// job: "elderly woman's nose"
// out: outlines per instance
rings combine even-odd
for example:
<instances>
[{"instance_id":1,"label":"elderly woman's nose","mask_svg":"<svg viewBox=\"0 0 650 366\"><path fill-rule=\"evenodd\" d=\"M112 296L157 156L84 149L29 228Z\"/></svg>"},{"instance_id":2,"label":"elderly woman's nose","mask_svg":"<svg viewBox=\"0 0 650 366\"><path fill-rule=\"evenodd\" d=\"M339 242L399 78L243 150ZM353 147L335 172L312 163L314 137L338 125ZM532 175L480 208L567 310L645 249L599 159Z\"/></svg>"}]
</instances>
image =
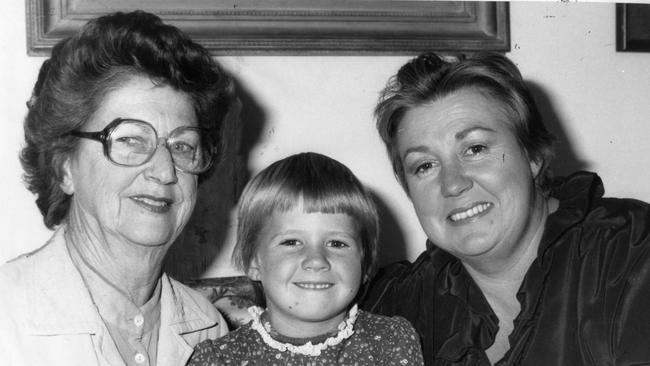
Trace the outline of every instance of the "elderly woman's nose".
<instances>
[{"instance_id":1,"label":"elderly woman's nose","mask_svg":"<svg viewBox=\"0 0 650 366\"><path fill-rule=\"evenodd\" d=\"M441 189L442 195L445 197L452 197L461 195L464 192L468 190L473 186L473 182L467 175L463 167L458 163L451 163L442 167L440 175Z\"/></svg>"},{"instance_id":2,"label":"elderly woman's nose","mask_svg":"<svg viewBox=\"0 0 650 366\"><path fill-rule=\"evenodd\" d=\"M177 182L177 177L172 155L168 148L164 144L160 144L147 164L147 167L145 171L145 177L148 179L154 180L161 184L172 184Z\"/></svg>"},{"instance_id":3,"label":"elderly woman's nose","mask_svg":"<svg viewBox=\"0 0 650 366\"><path fill-rule=\"evenodd\" d=\"M330 269L330 264L324 251L324 248L318 247L320 248L307 248L302 264L302 268L306 270L313 271L319 271L326 270Z\"/></svg>"}]
</instances>

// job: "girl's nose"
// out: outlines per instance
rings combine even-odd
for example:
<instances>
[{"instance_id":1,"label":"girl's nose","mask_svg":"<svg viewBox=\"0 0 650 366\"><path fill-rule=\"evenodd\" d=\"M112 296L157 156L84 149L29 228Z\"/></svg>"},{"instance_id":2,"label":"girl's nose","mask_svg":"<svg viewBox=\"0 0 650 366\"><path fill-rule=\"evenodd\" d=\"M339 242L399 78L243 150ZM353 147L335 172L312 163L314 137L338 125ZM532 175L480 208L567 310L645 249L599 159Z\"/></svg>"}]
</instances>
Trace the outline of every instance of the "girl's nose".
<instances>
[{"instance_id":1,"label":"girl's nose","mask_svg":"<svg viewBox=\"0 0 650 366\"><path fill-rule=\"evenodd\" d=\"M303 260L302 265L302 269L310 271L322 271L330 269L330 264L327 258L325 253L323 252L323 248L316 248L308 250L307 254Z\"/></svg>"}]
</instances>

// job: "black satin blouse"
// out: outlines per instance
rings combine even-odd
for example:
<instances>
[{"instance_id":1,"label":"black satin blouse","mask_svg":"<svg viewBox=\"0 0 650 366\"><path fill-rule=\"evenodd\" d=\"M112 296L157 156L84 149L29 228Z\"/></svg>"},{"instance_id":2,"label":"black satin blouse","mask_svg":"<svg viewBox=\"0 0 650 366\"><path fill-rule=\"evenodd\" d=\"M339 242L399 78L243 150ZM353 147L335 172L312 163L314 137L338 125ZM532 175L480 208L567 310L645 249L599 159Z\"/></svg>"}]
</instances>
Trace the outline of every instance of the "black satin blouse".
<instances>
[{"instance_id":1,"label":"black satin blouse","mask_svg":"<svg viewBox=\"0 0 650 366\"><path fill-rule=\"evenodd\" d=\"M511 348L497 365L650 365L650 206L643 202L627 199L603 198L604 190L600 177L592 173L580 172L557 182L550 194L561 202L558 210L548 217L537 257L525 277L517 295L522 310L514 322L514 329L509 338ZM367 288L362 303L363 309L385 315L400 315L410 320L421 336L426 365L490 365L484 351L492 344L498 329L498 320L481 292L458 259L429 243L426 250L414 263L400 262L381 269Z\"/></svg>"}]
</instances>

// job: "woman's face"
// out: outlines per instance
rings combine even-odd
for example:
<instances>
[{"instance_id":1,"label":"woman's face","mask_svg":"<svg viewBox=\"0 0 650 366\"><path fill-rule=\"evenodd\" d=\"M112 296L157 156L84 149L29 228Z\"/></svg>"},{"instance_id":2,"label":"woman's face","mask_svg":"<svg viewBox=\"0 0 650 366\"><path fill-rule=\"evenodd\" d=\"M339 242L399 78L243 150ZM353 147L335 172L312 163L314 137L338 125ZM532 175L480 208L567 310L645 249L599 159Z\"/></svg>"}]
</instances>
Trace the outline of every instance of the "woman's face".
<instances>
[{"instance_id":1,"label":"woman's face","mask_svg":"<svg viewBox=\"0 0 650 366\"><path fill-rule=\"evenodd\" d=\"M465 262L506 259L516 255L538 228L533 225L535 192L533 180L540 168L539 164L530 160L520 146L511 128L511 123L501 103L474 90L464 89L427 104L410 109L403 117L396 136L397 149L404 168L409 195L424 231L433 243Z\"/></svg>"},{"instance_id":2,"label":"woman's face","mask_svg":"<svg viewBox=\"0 0 650 366\"><path fill-rule=\"evenodd\" d=\"M195 203L197 188L197 176L176 170L168 149L160 145L151 159L143 165L135 167L117 166L104 156L102 144L97 141L81 138L76 151L65 165L65 175L62 185L63 190L73 195L69 222L83 226L83 230L91 230L92 234L115 238L143 246L158 246L172 243L189 219ZM197 126L196 115L188 96L165 85L156 86L146 77L133 77L124 84L108 93L91 119L82 127L83 131L99 131L116 118L129 118L147 121L155 128L159 137L167 137L175 128L183 126Z\"/></svg>"}]
</instances>

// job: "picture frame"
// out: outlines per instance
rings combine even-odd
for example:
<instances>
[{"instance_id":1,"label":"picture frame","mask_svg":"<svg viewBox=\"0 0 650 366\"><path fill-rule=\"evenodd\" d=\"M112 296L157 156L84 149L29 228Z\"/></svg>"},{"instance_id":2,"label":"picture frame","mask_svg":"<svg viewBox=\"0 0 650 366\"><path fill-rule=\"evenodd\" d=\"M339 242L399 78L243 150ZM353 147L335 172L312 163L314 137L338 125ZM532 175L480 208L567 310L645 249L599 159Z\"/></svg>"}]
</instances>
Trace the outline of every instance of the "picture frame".
<instances>
[{"instance_id":1,"label":"picture frame","mask_svg":"<svg viewBox=\"0 0 650 366\"><path fill-rule=\"evenodd\" d=\"M46 57L57 42L71 34L91 18L115 11L128 11L140 9L157 14L165 21L182 29L204 46L214 55L328 54L415 54L427 51L470 53L480 51L506 52L510 50L509 7L507 2L410 1L400 0L387 1L299 0L197 0L188 1L168 0L142 0L135 2L127 0L26 0L27 32L27 54Z\"/></svg>"},{"instance_id":2,"label":"picture frame","mask_svg":"<svg viewBox=\"0 0 650 366\"><path fill-rule=\"evenodd\" d=\"M616 50L620 52L650 52L650 4L619 4L616 4Z\"/></svg>"}]
</instances>

